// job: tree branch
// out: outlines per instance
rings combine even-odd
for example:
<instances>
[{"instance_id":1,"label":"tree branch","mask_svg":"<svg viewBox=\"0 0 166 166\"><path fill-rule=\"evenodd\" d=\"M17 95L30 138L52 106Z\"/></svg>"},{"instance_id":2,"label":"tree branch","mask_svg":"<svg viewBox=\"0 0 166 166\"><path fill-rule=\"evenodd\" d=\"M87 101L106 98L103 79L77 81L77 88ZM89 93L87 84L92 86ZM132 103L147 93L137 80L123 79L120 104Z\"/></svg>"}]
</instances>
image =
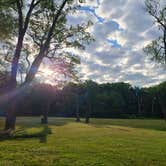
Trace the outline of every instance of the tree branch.
<instances>
[{"instance_id":1,"label":"tree branch","mask_svg":"<svg viewBox=\"0 0 166 166\"><path fill-rule=\"evenodd\" d=\"M64 7L68 0L64 0L61 6L57 12L53 19L53 22L51 27L48 33L47 39L44 45L44 49L48 49L51 38L53 34L54 29L58 19Z\"/></svg>"},{"instance_id":2,"label":"tree branch","mask_svg":"<svg viewBox=\"0 0 166 166\"><path fill-rule=\"evenodd\" d=\"M28 10L26 17L25 18L24 29L23 27L24 31L25 33L28 27L29 22L32 11L35 6L34 5L35 0L32 0L30 5L29 12Z\"/></svg>"},{"instance_id":3,"label":"tree branch","mask_svg":"<svg viewBox=\"0 0 166 166\"><path fill-rule=\"evenodd\" d=\"M19 19L18 17L19 25L19 34L21 34L23 29L23 20L22 7L22 0L20 3L20 0L17 0L17 5L18 15Z\"/></svg>"}]
</instances>

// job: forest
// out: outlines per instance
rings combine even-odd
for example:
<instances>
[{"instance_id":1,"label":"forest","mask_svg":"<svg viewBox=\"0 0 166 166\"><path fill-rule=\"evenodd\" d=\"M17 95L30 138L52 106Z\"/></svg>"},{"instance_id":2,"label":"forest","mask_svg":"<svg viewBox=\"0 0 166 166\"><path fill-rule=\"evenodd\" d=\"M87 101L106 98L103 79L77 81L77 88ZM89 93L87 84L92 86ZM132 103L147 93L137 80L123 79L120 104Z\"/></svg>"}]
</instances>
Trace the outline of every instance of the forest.
<instances>
[{"instance_id":1,"label":"forest","mask_svg":"<svg viewBox=\"0 0 166 166\"><path fill-rule=\"evenodd\" d=\"M40 83L42 84L34 84L27 88L26 93L21 93L17 102L17 116L38 116L43 115L67 117L85 117L87 116L97 118L166 118L165 106L166 92L166 82L161 83L155 86L144 88L134 87L128 83L121 82L117 83L109 83L99 84L93 81L89 80L79 84L73 83L67 83L64 87L60 89L55 86L48 84ZM7 109L8 103L2 103L1 106L1 115L6 114L3 110ZM3 90L3 83L2 88Z\"/></svg>"}]
</instances>

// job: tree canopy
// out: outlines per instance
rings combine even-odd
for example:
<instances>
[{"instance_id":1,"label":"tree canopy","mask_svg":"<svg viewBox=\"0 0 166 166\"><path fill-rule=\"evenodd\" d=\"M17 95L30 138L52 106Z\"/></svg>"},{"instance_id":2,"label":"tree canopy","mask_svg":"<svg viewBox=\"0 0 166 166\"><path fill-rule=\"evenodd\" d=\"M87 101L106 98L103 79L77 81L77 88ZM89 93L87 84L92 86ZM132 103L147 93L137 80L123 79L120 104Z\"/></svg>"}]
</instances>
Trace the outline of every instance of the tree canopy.
<instances>
[{"instance_id":1,"label":"tree canopy","mask_svg":"<svg viewBox=\"0 0 166 166\"><path fill-rule=\"evenodd\" d=\"M22 94L21 100L18 101L18 106L17 115L43 115L43 107L49 100L50 104L50 107L47 115L56 116L75 117L77 113L77 104L79 104L79 113L80 117L84 117L86 115L87 107L85 101L86 93L87 91L91 94L86 98L91 105L91 109L90 116L98 118L160 118L165 117L166 81L158 85L146 88L139 88L139 94L138 92L138 88L134 87L127 83L111 83L99 84L95 82L91 81L87 81L79 84L71 83L67 84L63 89L57 89L55 86L47 84L37 84L32 86L28 88L28 95L24 96ZM1 111L3 109L1 105Z\"/></svg>"},{"instance_id":2,"label":"tree canopy","mask_svg":"<svg viewBox=\"0 0 166 166\"><path fill-rule=\"evenodd\" d=\"M15 112L17 112L12 109L15 108L17 98L19 94L17 93L11 93L15 91L19 84L21 87L26 86L26 88L33 82L36 75L44 59L47 58L55 64L58 69L59 74L63 75L67 81L70 78L75 78L76 74L75 65L79 63L79 59L77 55L74 55L72 51L68 51L68 49L75 48L84 49L86 43L90 43L93 39L88 31L85 30L93 23L89 22L85 23L74 26L69 24L67 19L67 15L72 13L76 11L80 6L78 5L84 1L78 1L78 3L73 0L64 0L60 1L48 0L33 0L29 1L23 0L18 0L6 1L4 0L0 2L1 10L0 15L4 17L0 22L0 31L5 33L1 37L2 46L6 52L1 53L1 64L3 67L3 69L10 72L10 78L8 82L7 87L8 92L13 95L8 95L8 100L12 102L10 104L11 108L8 109L5 129L14 128L16 119ZM18 72L21 76L21 86L18 78ZM4 25L5 24L10 27L5 30ZM25 88L21 88L20 94Z\"/></svg>"},{"instance_id":3,"label":"tree canopy","mask_svg":"<svg viewBox=\"0 0 166 166\"><path fill-rule=\"evenodd\" d=\"M153 60L159 63L164 64L166 65L166 6L161 5L161 1L159 0L146 0L145 2L146 10L153 19L155 24L156 24L160 33L160 36L155 40L154 40L148 45L144 48L144 52Z\"/></svg>"}]
</instances>

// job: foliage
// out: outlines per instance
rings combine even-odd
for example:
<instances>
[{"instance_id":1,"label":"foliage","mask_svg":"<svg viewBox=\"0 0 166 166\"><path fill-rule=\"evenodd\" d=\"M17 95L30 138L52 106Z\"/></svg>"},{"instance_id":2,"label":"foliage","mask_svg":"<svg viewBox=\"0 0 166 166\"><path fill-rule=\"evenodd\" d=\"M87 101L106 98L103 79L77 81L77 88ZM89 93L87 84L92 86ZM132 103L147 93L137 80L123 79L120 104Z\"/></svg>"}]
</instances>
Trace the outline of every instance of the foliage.
<instances>
[{"instance_id":1,"label":"foliage","mask_svg":"<svg viewBox=\"0 0 166 166\"><path fill-rule=\"evenodd\" d=\"M145 3L146 7L146 11L150 14L149 15L153 17L154 21L158 27L159 31L160 31L160 35L157 39L153 41L148 45L144 48L144 52L148 55L149 55L152 60L157 61L157 62L162 64L166 64L166 6L162 6L160 0L146 0Z\"/></svg>"},{"instance_id":2,"label":"foliage","mask_svg":"<svg viewBox=\"0 0 166 166\"><path fill-rule=\"evenodd\" d=\"M32 6L32 1L19 1L13 0L10 5L6 5L10 2L6 1L1 1L2 14L6 13L7 17L0 17L0 18L4 19L0 22L0 26L4 31L7 30L3 24L7 24L9 20L10 24L9 29L14 32L10 38L6 36L5 40L2 41L3 47L5 48L5 52L1 53L5 56L3 58L3 65L7 59L9 66L12 62L14 57L13 52L15 51L16 45L13 41L18 37L19 38L21 32L23 34L24 40L21 50L21 54L19 58L18 65L18 74L20 71L20 75L24 75L23 80L24 81L26 75L33 73L30 69L35 68L38 70L38 66L34 67L33 64L37 58L39 54L43 51L42 59L45 57L51 60L55 66L61 61L60 68L64 68L63 73L66 79L72 78L77 80L75 66L80 62L79 55L75 55L70 51L65 51L71 48L85 49L86 43L90 44L89 43L94 40L90 33L86 31L88 27L92 25L91 21L86 22L75 26L68 24L67 16L72 15L75 11L79 10L79 4L84 2L76 3L73 0L67 1L68 3L64 9L60 14L56 22L56 26L53 27L53 31L50 37L48 38L51 27L53 24L53 20L57 13L60 5L59 1L45 0L46 1L40 0L39 1L35 0ZM31 15L28 15L28 11L32 8ZM50 40L47 47L44 46L48 41ZM18 7L18 2L20 3L21 7ZM15 17L14 19L12 13L15 13ZM19 20L20 17L22 17L22 21ZM17 73L17 79L20 80L18 77L19 76ZM9 36L12 33L8 32ZM10 19L9 15L11 15L11 19ZM44 48L45 47L45 50L41 50ZM15 64L16 69L17 64ZM20 27L22 27L20 31ZM0 34L6 34L5 33Z\"/></svg>"},{"instance_id":3,"label":"foliage","mask_svg":"<svg viewBox=\"0 0 166 166\"><path fill-rule=\"evenodd\" d=\"M13 15L11 7L13 6L14 8L14 5L13 4L17 1L13 0L10 0L10 2L7 0L1 0L0 3L0 41L2 41L6 39L11 37L13 34L14 28L16 28L16 23L15 25L16 19Z\"/></svg>"},{"instance_id":4,"label":"foliage","mask_svg":"<svg viewBox=\"0 0 166 166\"><path fill-rule=\"evenodd\" d=\"M59 89L55 86L46 84L37 84L32 86L27 90L28 94L24 96L22 93L20 97L21 99L18 104L18 115L41 115L43 110L43 105L49 101L50 103L49 115L55 116L76 117L76 105L78 100L80 107L80 116L85 116L86 108L87 110L85 101L89 100L88 101L91 105L92 109L91 113L91 117L120 118L137 118L135 117L144 118L159 118L163 117L164 113L162 107L165 102L166 88L165 82L155 86L147 88L139 88L133 87L129 84L125 83L116 83L98 84L90 80L83 83L75 84L77 83L70 83L66 85L63 89ZM88 91L88 96L85 95Z\"/></svg>"},{"instance_id":5,"label":"foliage","mask_svg":"<svg viewBox=\"0 0 166 166\"><path fill-rule=\"evenodd\" d=\"M30 85L34 79L39 70L39 68L42 63L44 58L48 58L53 61L60 60L57 62L62 70L61 69L61 73L67 81L70 78L76 78L75 75L76 71L75 68L75 64L78 64L78 58L74 57L71 52L65 50L71 48L84 48L84 44L89 43L93 40L90 34L85 30L91 25L89 21L87 24L78 25L74 28L72 25L68 26L67 17L68 14L74 12L79 6L72 0L63 0L59 3L58 1L50 0L33 0L29 1L23 0L12 0L11 2L2 0L0 3L1 7L1 11L0 16L3 16L3 20L0 21L0 25L2 28L2 23L6 23L5 19L8 19L8 15L11 21L11 27L9 24L9 30L7 30L6 34L15 29L15 33L9 39L8 34L2 42L2 46L3 44L6 48L7 56L11 57L3 60L8 60L11 70L5 69L10 71L10 78L8 84L9 85L8 91L13 91L12 95L8 95L7 99L11 102L9 107L6 112L6 121L5 128L6 130L15 128L16 115L16 103L19 101L17 93L15 93L18 83L18 74L20 71L21 79L21 83L20 88L26 84L26 86ZM46 107L50 107L48 103ZM14 29L13 26L17 25ZM31 56L29 61L29 56ZM12 22L14 20L16 22ZM60 61L60 65L58 62ZM14 19L12 18L17 17Z\"/></svg>"}]
</instances>

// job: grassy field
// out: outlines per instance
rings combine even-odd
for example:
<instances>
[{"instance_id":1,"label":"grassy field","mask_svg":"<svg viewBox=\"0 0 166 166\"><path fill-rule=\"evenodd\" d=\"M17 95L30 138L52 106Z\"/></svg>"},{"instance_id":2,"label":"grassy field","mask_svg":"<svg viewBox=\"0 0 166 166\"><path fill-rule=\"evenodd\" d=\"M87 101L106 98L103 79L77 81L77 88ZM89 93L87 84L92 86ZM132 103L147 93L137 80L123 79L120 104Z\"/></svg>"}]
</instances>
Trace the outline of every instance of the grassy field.
<instances>
[{"instance_id":1,"label":"grassy field","mask_svg":"<svg viewBox=\"0 0 166 166\"><path fill-rule=\"evenodd\" d=\"M106 119L92 119L91 124L75 123L74 119L54 118L49 118L49 125L40 125L40 118L17 118L17 128L12 138L5 138L0 135L0 166L124 166L166 166L166 122L159 120L128 120ZM5 120L1 119L0 122L0 128Z\"/></svg>"}]
</instances>

